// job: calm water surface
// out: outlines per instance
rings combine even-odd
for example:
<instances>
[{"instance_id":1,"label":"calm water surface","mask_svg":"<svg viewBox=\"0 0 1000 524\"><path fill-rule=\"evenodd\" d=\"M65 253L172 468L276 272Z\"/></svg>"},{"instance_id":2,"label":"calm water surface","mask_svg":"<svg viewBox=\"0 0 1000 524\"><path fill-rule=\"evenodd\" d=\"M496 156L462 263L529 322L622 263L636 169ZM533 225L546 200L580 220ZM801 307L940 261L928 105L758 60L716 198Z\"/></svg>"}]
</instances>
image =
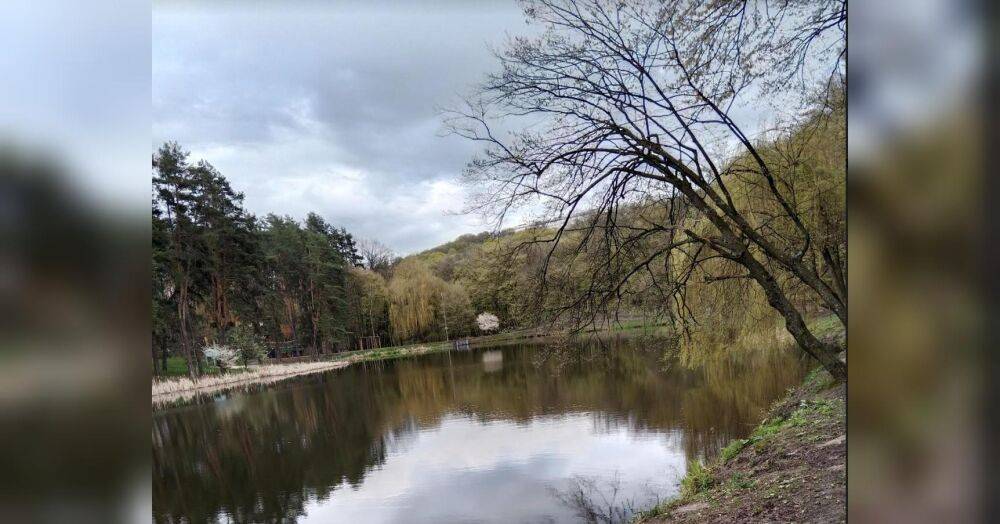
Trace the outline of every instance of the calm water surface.
<instances>
[{"instance_id":1,"label":"calm water surface","mask_svg":"<svg viewBox=\"0 0 1000 524\"><path fill-rule=\"evenodd\" d=\"M731 439L746 436L771 401L802 378L805 366L793 353L775 351L743 356L740 360L711 359L698 365L664 364L658 343L619 340L587 343L571 353L542 346L513 345L363 364L281 383L266 389L219 396L153 413L153 517L156 522L542 522L579 522L586 505L595 503L622 518L676 493L688 459L713 455Z\"/></svg>"}]
</instances>

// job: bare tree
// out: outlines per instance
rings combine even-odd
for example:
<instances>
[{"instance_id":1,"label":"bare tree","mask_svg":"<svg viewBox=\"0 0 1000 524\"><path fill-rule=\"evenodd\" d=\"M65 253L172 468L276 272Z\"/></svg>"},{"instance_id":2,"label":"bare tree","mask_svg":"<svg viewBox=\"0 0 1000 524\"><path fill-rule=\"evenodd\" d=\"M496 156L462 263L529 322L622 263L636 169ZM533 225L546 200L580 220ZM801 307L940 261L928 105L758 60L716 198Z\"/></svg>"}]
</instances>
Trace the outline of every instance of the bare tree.
<instances>
[{"instance_id":1,"label":"bare tree","mask_svg":"<svg viewBox=\"0 0 1000 524\"><path fill-rule=\"evenodd\" d=\"M365 268L379 273L388 278L388 271L397 258L396 254L391 249L375 239L361 239L358 243L358 248L364 264Z\"/></svg>"},{"instance_id":2,"label":"bare tree","mask_svg":"<svg viewBox=\"0 0 1000 524\"><path fill-rule=\"evenodd\" d=\"M600 262L589 267L586 285L559 312L619 307L630 282L645 274L675 315L690 315L684 301L693 277L704 283L738 281L756 284L798 345L838 379L847 379L837 344L818 339L805 323L800 305L807 299L834 313L846 327L847 299L843 247L829 238L817 239L805 222L795 192L777 173L773 162L734 117L734 109L774 88L775 72L763 70L781 64L788 79L792 69L816 69L810 58L811 41L795 44L812 31L832 50L844 41L815 20L841 2L808 3L787 1L773 6L744 1L694 2L531 0L524 3L526 16L546 29L539 36L514 38L498 55L500 71L487 77L463 108L453 111L446 121L453 132L484 144L484 151L467 167L466 180L478 193L477 210L494 214L500 222L515 209L536 211L554 232L537 240L549 249L542 267L542 292L556 280L551 258L573 232L576 251ZM736 179L767 197L768 205L758 209L729 189ZM843 53L833 52L827 67L839 72ZM499 132L500 126L524 125L520 132ZM656 275L654 264L668 266Z\"/></svg>"}]
</instances>

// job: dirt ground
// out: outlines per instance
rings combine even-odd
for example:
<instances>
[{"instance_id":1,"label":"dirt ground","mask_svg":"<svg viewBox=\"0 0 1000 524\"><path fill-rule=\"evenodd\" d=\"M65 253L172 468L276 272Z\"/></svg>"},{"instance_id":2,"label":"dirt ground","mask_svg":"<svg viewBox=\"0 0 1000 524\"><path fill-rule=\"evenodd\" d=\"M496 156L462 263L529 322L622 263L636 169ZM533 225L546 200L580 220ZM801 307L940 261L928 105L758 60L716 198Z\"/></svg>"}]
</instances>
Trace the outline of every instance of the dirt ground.
<instances>
[{"instance_id":1,"label":"dirt ground","mask_svg":"<svg viewBox=\"0 0 1000 524\"><path fill-rule=\"evenodd\" d=\"M844 522L846 518L846 409L844 384L834 385L826 373L818 372L811 375L804 384L772 408L768 417L750 438L732 444L708 469L681 498L647 513L639 522L703 523L760 522L804 522L815 523Z\"/></svg>"}]
</instances>

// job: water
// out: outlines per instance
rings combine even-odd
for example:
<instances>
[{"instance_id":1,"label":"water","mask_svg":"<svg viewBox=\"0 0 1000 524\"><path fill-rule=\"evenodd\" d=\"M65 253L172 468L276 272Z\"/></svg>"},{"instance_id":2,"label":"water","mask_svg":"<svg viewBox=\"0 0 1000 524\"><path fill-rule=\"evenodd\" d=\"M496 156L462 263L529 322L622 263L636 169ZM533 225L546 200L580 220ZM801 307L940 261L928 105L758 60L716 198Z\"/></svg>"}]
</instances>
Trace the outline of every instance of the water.
<instances>
[{"instance_id":1,"label":"water","mask_svg":"<svg viewBox=\"0 0 1000 524\"><path fill-rule=\"evenodd\" d=\"M767 404L802 378L805 366L792 352L770 351L732 358L708 358L697 366L664 365L657 342L618 340L588 343L572 352L541 346L513 345L355 365L341 370L295 379L255 391L219 396L153 413L153 517L156 522L403 522L578 522L587 518L620 520L675 493L689 459L714 455L733 438L745 437L759 421Z\"/></svg>"}]
</instances>

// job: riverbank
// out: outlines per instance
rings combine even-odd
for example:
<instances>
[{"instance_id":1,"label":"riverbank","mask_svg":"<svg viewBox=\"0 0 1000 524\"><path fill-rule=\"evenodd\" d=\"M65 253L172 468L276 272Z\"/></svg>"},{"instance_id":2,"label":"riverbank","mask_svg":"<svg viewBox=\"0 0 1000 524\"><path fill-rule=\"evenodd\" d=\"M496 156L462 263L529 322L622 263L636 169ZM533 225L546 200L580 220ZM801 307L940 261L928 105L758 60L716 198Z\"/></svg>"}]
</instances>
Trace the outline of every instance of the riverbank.
<instances>
[{"instance_id":1,"label":"riverbank","mask_svg":"<svg viewBox=\"0 0 1000 524\"><path fill-rule=\"evenodd\" d=\"M215 367L213 374L207 374L193 382L186 374L186 366L179 371L175 369L173 377L154 380L152 384L152 403L157 406L168 405L188 400L198 395L211 394L238 388L264 384L271 384L288 378L342 368L355 363L399 358L448 351L453 348L453 341L442 341L344 352L320 356L319 360L300 362L282 362L272 360L268 363L223 373ZM540 342L551 335L537 329L525 329L467 339L472 347L482 348L521 342ZM628 326L612 330L611 333L626 334L640 330L647 333L649 326ZM592 331L588 335L600 335L602 331Z\"/></svg>"},{"instance_id":2,"label":"riverbank","mask_svg":"<svg viewBox=\"0 0 1000 524\"><path fill-rule=\"evenodd\" d=\"M195 381L187 377L152 382L152 401L154 405L171 403L186 400L200 394L209 394L245 386L271 383L301 375L337 369L350 365L344 361L320 361L283 364L271 364L255 366L242 370L224 374L204 376Z\"/></svg>"},{"instance_id":3,"label":"riverbank","mask_svg":"<svg viewBox=\"0 0 1000 524\"><path fill-rule=\"evenodd\" d=\"M643 523L762 522L842 522L846 520L846 388L844 384L836 384L827 372L817 369L797 388L773 405L766 418L748 438L735 441L725 448L720 456L706 466L693 462L681 484L682 493L679 498L645 512L634 521Z\"/></svg>"},{"instance_id":4,"label":"riverbank","mask_svg":"<svg viewBox=\"0 0 1000 524\"><path fill-rule=\"evenodd\" d=\"M188 376L152 381L152 405L167 405L188 400L198 395L211 394L243 387L270 384L294 377L338 369L360 362L374 361L420 355L448 350L453 346L448 342L436 343L374 349L333 354L319 361L287 363L271 363L249 367L242 370L236 370L223 374L207 375L194 382Z\"/></svg>"}]
</instances>

